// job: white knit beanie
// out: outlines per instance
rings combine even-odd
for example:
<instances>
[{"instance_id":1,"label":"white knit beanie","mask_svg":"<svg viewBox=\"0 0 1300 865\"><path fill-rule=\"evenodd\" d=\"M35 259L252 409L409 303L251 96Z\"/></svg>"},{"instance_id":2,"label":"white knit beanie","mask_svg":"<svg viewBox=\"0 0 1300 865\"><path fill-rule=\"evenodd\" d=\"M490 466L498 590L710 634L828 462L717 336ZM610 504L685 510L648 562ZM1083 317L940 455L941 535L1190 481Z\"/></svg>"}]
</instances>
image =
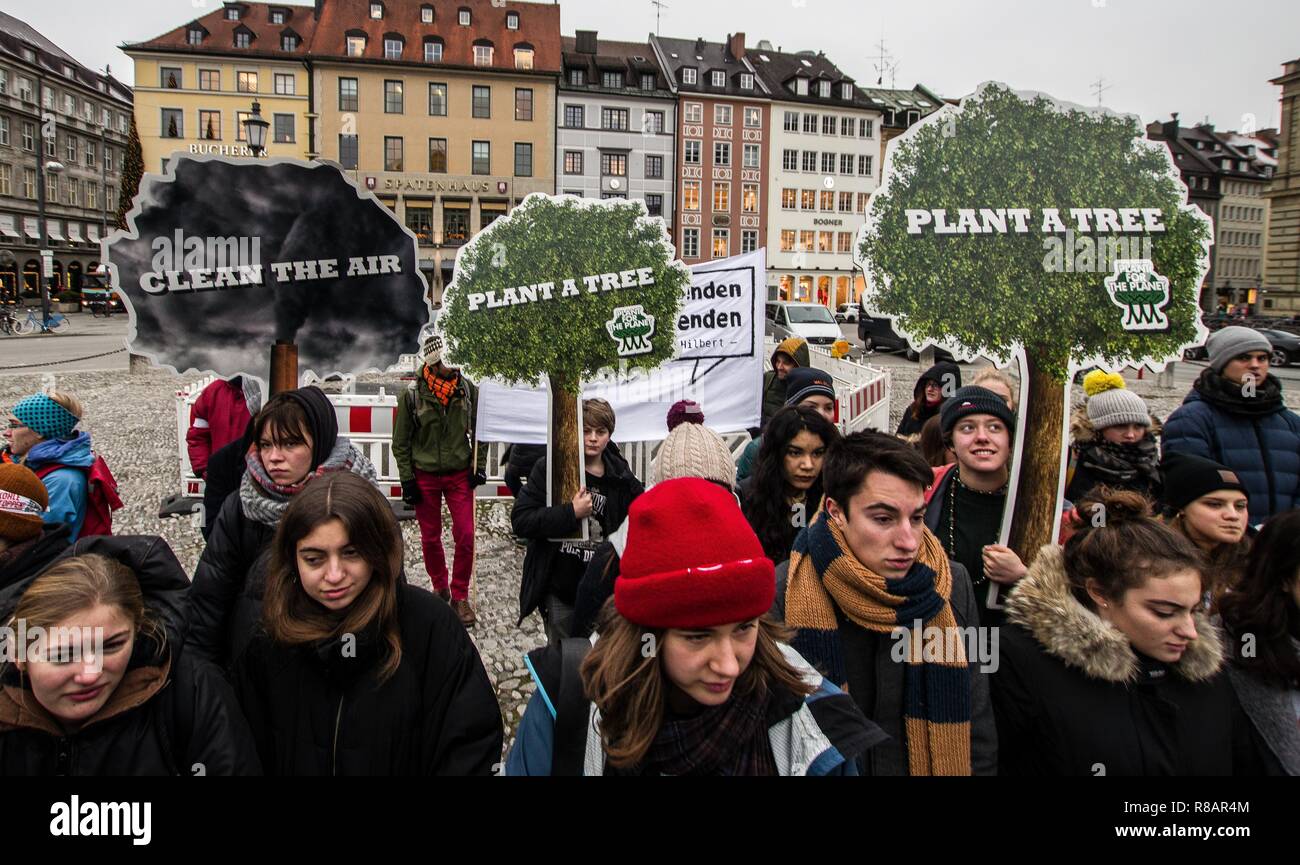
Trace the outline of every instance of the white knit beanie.
<instances>
[{"instance_id":1,"label":"white knit beanie","mask_svg":"<svg viewBox=\"0 0 1300 865\"><path fill-rule=\"evenodd\" d=\"M702 425L691 423L683 423L676 427L663 442L652 472L652 482L656 484L671 479L687 477L701 478L722 483L734 489L736 470L731 452L725 441L715 432Z\"/></svg>"}]
</instances>

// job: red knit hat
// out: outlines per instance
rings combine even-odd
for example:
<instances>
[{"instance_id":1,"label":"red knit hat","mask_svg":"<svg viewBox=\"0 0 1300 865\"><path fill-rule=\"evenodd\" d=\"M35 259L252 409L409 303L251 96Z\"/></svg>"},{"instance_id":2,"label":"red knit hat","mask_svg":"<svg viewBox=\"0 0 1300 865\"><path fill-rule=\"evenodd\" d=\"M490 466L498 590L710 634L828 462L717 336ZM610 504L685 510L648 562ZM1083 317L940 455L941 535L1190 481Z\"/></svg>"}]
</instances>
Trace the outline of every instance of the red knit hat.
<instances>
[{"instance_id":1,"label":"red knit hat","mask_svg":"<svg viewBox=\"0 0 1300 865\"><path fill-rule=\"evenodd\" d=\"M661 482L635 500L629 510L626 546L620 560L620 576L616 579L614 598L617 611L630 622L648 628L706 628L758 618L770 610L776 594L774 567L741 511L735 497L711 481L698 478L681 478Z\"/></svg>"}]
</instances>

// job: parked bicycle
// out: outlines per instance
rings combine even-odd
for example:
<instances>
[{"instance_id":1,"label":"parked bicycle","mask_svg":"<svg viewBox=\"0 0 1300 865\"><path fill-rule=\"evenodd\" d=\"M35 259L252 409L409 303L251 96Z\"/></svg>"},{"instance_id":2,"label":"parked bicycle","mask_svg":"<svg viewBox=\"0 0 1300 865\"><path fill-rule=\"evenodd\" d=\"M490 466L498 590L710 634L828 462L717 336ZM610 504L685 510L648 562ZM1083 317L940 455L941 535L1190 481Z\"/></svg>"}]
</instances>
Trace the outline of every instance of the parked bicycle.
<instances>
[{"instance_id":1,"label":"parked bicycle","mask_svg":"<svg viewBox=\"0 0 1300 865\"><path fill-rule=\"evenodd\" d=\"M48 325L43 325L42 318L34 308L29 313L26 319L18 322L14 327L14 332L23 335L39 332L53 333L62 331L70 327L71 321L66 316L56 312L51 312L48 321Z\"/></svg>"},{"instance_id":2,"label":"parked bicycle","mask_svg":"<svg viewBox=\"0 0 1300 865\"><path fill-rule=\"evenodd\" d=\"M6 307L0 310L0 331L7 335L16 333L20 323L12 308Z\"/></svg>"}]
</instances>

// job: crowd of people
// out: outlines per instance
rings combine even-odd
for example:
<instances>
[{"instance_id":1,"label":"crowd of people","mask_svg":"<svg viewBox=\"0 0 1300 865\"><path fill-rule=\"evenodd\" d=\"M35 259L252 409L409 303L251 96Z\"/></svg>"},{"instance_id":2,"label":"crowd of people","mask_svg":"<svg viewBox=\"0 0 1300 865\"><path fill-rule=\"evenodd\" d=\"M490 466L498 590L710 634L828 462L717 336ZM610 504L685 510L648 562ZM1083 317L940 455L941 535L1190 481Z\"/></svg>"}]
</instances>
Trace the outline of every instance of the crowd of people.
<instances>
[{"instance_id":1,"label":"crowd of people","mask_svg":"<svg viewBox=\"0 0 1300 865\"><path fill-rule=\"evenodd\" d=\"M674 404L646 487L613 441L618 418L605 400L582 402L584 477L571 501L550 499L546 449L515 444L506 466L513 532L527 547L520 581L519 622L538 611L547 641L525 658L536 686L507 755L497 696L473 641L474 490L486 480L475 428L477 390L430 338L414 385L399 398L392 444L404 501L414 508L431 592L409 582L400 527L368 458L340 431L332 403L314 386L262 397L244 382L216 382L196 407L189 441L192 466L207 480L206 548L191 576L160 537L111 535L112 483L81 424L82 405L67 393L34 394L12 408L0 468L0 623L11 650L0 661L0 774L1015 775L1300 775L1300 417L1285 408L1266 339L1242 327L1226 327L1208 341L1209 363L1180 407L1161 423L1120 376L1099 371L1084 377L1085 402L1072 418L1060 538L1037 551L1015 551L1004 542L1019 389L1004 373L988 369L963 386L960 367L941 363L922 375L895 432L840 432L834 377L814 367L801 339L780 343L761 387L762 423L738 457L707 421L707 405ZM454 543L450 567L441 541L444 497Z\"/></svg>"}]
</instances>

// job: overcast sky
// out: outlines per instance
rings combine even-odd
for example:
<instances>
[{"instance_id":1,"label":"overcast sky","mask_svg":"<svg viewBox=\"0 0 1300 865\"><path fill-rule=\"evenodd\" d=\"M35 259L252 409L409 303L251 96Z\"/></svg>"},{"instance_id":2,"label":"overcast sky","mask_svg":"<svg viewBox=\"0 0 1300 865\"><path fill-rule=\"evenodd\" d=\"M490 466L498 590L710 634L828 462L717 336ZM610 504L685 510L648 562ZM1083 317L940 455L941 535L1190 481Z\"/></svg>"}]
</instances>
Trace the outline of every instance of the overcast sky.
<instances>
[{"instance_id":1,"label":"overcast sky","mask_svg":"<svg viewBox=\"0 0 1300 865\"><path fill-rule=\"evenodd\" d=\"M1019 89L1041 90L1063 100L1096 105L1095 82L1104 80L1103 104L1115 110L1139 114L1144 120L1165 119L1175 110L1187 124L1209 118L1220 129L1241 127L1252 114L1258 127L1278 126L1280 89L1268 83L1287 61L1300 57L1300 4L1293 0L1258 0L1240 5L1194 0L909 0L905 2L842 0L666 0L660 32L666 36L722 41L729 32L744 28L750 48L763 38L788 51L819 49L862 84L876 83L881 37L897 66L894 81L899 88L922 82L943 97L961 97L985 80L999 80ZM146 40L221 6L217 0L0 0L0 9L26 21L87 66L102 68L107 63L122 81L133 82L132 62L116 48L120 43ZM642 39L655 28L655 10L649 0L564 0L561 27L567 36L579 28L597 30L605 38Z\"/></svg>"}]
</instances>

